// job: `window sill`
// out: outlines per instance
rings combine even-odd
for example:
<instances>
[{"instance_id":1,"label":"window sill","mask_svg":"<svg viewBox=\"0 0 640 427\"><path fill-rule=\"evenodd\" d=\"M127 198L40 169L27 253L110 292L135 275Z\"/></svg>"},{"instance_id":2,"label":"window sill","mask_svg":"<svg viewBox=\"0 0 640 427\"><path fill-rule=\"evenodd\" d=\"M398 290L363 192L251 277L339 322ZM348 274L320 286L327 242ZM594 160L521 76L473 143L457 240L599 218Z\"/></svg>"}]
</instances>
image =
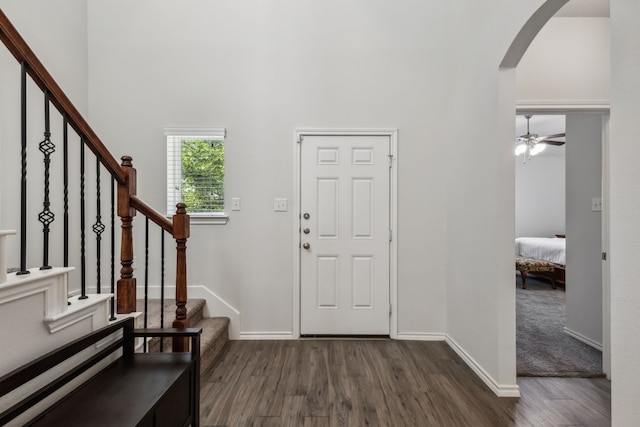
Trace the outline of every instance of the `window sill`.
<instances>
[{"instance_id":1,"label":"window sill","mask_svg":"<svg viewBox=\"0 0 640 427\"><path fill-rule=\"evenodd\" d=\"M213 215L204 215L190 214L190 223L193 225L225 225L228 221L229 217L225 214Z\"/></svg>"},{"instance_id":2,"label":"window sill","mask_svg":"<svg viewBox=\"0 0 640 427\"><path fill-rule=\"evenodd\" d=\"M189 214L190 218L190 225L224 225L228 222L229 216L225 214L207 215L205 214Z\"/></svg>"}]
</instances>

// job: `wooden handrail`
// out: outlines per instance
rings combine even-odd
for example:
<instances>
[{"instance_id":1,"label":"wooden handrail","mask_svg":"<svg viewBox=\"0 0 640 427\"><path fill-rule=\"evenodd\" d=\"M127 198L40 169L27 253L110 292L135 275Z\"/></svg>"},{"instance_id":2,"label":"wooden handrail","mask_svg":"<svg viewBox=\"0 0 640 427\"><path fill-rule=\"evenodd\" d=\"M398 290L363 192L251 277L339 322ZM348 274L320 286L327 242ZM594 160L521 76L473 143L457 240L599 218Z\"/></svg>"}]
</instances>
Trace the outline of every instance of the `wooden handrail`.
<instances>
[{"instance_id":1,"label":"wooden handrail","mask_svg":"<svg viewBox=\"0 0 640 427\"><path fill-rule=\"evenodd\" d=\"M99 159L104 166L119 183L123 184L126 179L126 174L121 168L118 162L111 154L84 118L78 111L53 78L26 43L0 8L0 39L18 62L26 64L26 71L41 90L47 92L52 103L62 115L66 115L68 122L77 133L82 136L86 144Z\"/></svg>"},{"instance_id":2,"label":"wooden handrail","mask_svg":"<svg viewBox=\"0 0 640 427\"><path fill-rule=\"evenodd\" d=\"M153 222L162 228L167 232L173 235L173 231L174 227L173 223L161 214L156 211L156 210L134 195L129 196L131 206L139 212L148 218Z\"/></svg>"}]
</instances>

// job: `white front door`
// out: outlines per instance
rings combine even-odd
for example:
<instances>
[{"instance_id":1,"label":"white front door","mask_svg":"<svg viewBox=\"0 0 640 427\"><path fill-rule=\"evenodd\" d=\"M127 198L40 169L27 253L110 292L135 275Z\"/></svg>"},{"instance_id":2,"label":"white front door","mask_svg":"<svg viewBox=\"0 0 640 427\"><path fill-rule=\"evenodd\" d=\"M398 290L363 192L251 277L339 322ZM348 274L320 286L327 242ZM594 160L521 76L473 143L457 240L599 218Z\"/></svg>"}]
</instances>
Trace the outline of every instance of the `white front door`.
<instances>
[{"instance_id":1,"label":"white front door","mask_svg":"<svg viewBox=\"0 0 640 427\"><path fill-rule=\"evenodd\" d=\"M390 137L386 135L305 135L301 142L300 213L301 334L362 335L389 335L390 195Z\"/></svg>"}]
</instances>

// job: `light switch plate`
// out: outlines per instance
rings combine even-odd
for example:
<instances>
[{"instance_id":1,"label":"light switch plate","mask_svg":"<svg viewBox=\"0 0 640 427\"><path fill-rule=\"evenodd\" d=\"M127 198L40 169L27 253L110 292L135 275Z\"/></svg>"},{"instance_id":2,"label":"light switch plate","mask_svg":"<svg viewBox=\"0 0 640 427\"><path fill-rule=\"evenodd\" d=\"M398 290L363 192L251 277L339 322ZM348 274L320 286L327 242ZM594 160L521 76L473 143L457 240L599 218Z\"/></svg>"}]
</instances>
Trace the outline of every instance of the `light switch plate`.
<instances>
[{"instance_id":1,"label":"light switch plate","mask_svg":"<svg viewBox=\"0 0 640 427\"><path fill-rule=\"evenodd\" d=\"M602 199L600 198L592 198L592 211L596 212L602 211Z\"/></svg>"},{"instance_id":2,"label":"light switch plate","mask_svg":"<svg viewBox=\"0 0 640 427\"><path fill-rule=\"evenodd\" d=\"M240 198L232 198L231 203L231 210L234 211L240 211Z\"/></svg>"},{"instance_id":3,"label":"light switch plate","mask_svg":"<svg viewBox=\"0 0 640 427\"><path fill-rule=\"evenodd\" d=\"M286 212L287 210L287 199L285 198L276 198L274 204L274 211L279 212Z\"/></svg>"}]
</instances>

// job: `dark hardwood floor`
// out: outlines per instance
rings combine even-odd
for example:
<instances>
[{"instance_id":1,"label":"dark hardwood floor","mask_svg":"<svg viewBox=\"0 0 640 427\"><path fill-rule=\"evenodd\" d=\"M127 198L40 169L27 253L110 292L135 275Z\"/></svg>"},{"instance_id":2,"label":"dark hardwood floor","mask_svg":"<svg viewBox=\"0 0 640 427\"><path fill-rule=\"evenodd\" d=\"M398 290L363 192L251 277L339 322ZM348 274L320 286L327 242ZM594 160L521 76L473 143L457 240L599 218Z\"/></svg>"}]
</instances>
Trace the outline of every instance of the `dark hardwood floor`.
<instances>
[{"instance_id":1,"label":"dark hardwood floor","mask_svg":"<svg viewBox=\"0 0 640 427\"><path fill-rule=\"evenodd\" d=\"M292 341L231 341L221 361L202 379L201 408L201 426L436 426L441 427L456 426L491 427L514 426L586 426L601 427L610 425L610 382L604 379L518 378L522 399L497 398L444 342L432 342L381 340L296 340Z\"/></svg>"}]
</instances>

